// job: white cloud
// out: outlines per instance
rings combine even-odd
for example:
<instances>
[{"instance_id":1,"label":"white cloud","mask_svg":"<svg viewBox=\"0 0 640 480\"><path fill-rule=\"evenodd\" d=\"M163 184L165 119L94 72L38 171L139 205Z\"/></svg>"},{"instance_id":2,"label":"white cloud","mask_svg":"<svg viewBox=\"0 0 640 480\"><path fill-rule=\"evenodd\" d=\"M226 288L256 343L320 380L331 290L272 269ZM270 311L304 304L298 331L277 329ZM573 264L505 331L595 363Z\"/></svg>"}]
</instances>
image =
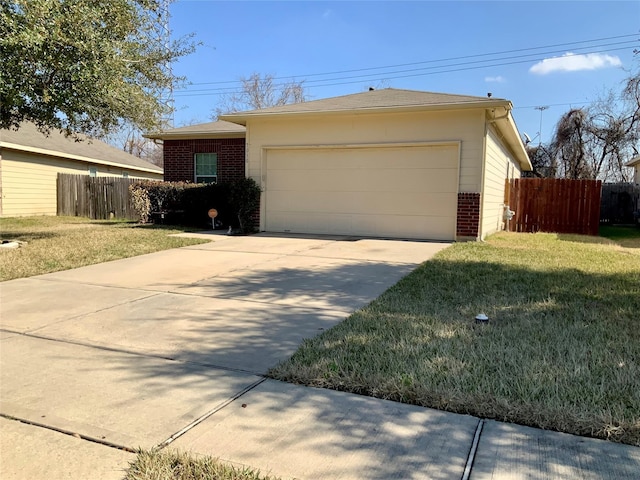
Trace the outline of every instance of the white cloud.
<instances>
[{"instance_id":1,"label":"white cloud","mask_svg":"<svg viewBox=\"0 0 640 480\"><path fill-rule=\"evenodd\" d=\"M570 51L561 56L545 59L532 66L529 70L531 73L543 75L558 71L567 72L573 71L590 70L612 67L618 67L622 65L620 57L597 53L583 54L575 54Z\"/></svg>"},{"instance_id":2,"label":"white cloud","mask_svg":"<svg viewBox=\"0 0 640 480\"><path fill-rule=\"evenodd\" d=\"M506 81L506 79L504 77L500 76L488 76L484 78L485 82L494 83L505 83Z\"/></svg>"}]
</instances>

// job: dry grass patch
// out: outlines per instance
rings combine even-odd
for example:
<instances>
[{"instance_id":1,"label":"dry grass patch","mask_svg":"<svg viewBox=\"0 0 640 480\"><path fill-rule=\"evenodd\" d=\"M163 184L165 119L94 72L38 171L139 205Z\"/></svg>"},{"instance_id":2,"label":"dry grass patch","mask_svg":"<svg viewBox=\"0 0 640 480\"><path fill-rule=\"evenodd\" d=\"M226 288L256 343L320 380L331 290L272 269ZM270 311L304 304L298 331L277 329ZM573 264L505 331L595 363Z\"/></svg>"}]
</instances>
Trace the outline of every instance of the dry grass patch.
<instances>
[{"instance_id":1,"label":"dry grass patch","mask_svg":"<svg viewBox=\"0 0 640 480\"><path fill-rule=\"evenodd\" d=\"M346 391L504 421L640 445L640 250L620 247L609 240L577 236L501 233L493 236L485 243L454 244L417 269L371 304L316 338L306 340L292 358L271 370L269 376L285 381ZM482 311L492 319L488 325L476 325L472 319Z\"/></svg>"},{"instance_id":2,"label":"dry grass patch","mask_svg":"<svg viewBox=\"0 0 640 480\"><path fill-rule=\"evenodd\" d=\"M150 253L162 250L203 243L204 240L169 237L173 233L182 233L182 229L144 226L129 222L98 221L77 217L63 217L41 216L39 217L9 218L0 219L0 236L2 240L17 240L25 243L21 248L15 249L0 248L0 281L22 278Z\"/></svg>"},{"instance_id":3,"label":"dry grass patch","mask_svg":"<svg viewBox=\"0 0 640 480\"><path fill-rule=\"evenodd\" d=\"M172 451L167 452L143 451L138 454L135 460L128 469L125 480L280 480L275 477L261 475L258 471L245 467L232 466L207 456L193 456L183 453Z\"/></svg>"}]
</instances>

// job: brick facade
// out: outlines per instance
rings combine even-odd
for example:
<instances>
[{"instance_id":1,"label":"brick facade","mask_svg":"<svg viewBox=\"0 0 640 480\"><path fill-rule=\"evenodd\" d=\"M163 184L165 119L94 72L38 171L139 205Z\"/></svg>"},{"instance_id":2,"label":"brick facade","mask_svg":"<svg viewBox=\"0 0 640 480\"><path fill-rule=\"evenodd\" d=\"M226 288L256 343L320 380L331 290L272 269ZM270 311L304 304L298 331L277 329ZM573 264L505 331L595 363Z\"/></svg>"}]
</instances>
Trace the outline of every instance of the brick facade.
<instances>
[{"instance_id":1,"label":"brick facade","mask_svg":"<svg viewBox=\"0 0 640 480\"><path fill-rule=\"evenodd\" d=\"M457 228L456 237L477 238L479 233L480 211L480 193L458 193L457 216Z\"/></svg>"},{"instance_id":2,"label":"brick facade","mask_svg":"<svg viewBox=\"0 0 640 480\"><path fill-rule=\"evenodd\" d=\"M164 176L164 181L185 181L194 182L194 153L217 153L218 159L218 183L227 182L245 177L245 138L231 138L229 139L200 139L178 140L165 140L163 144Z\"/></svg>"}]
</instances>

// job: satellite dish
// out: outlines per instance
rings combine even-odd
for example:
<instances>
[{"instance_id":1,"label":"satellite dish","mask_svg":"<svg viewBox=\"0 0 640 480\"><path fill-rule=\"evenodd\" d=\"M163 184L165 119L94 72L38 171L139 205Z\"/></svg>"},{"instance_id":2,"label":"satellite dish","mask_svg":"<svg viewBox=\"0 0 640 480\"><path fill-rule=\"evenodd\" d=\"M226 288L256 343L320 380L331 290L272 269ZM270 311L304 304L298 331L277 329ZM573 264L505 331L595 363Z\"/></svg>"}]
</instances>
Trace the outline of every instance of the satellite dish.
<instances>
[{"instance_id":1,"label":"satellite dish","mask_svg":"<svg viewBox=\"0 0 640 480\"><path fill-rule=\"evenodd\" d=\"M525 132L523 132L523 134L525 138L525 145L529 144L532 141L529 135Z\"/></svg>"}]
</instances>

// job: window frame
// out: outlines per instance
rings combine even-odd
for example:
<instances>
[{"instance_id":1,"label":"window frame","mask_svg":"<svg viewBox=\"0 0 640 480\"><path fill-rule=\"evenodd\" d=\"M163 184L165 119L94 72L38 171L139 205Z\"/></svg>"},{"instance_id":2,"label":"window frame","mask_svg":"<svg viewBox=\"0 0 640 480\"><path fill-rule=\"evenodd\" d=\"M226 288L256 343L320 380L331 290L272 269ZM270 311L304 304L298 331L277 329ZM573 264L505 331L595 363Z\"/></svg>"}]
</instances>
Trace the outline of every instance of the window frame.
<instances>
[{"instance_id":1,"label":"window frame","mask_svg":"<svg viewBox=\"0 0 640 480\"><path fill-rule=\"evenodd\" d=\"M217 152L199 152L194 154L193 158L194 172L194 183L209 183L218 184L218 156ZM208 156L211 155L215 157L215 174L198 175L198 156ZM203 179L212 179L209 181L203 181Z\"/></svg>"}]
</instances>

